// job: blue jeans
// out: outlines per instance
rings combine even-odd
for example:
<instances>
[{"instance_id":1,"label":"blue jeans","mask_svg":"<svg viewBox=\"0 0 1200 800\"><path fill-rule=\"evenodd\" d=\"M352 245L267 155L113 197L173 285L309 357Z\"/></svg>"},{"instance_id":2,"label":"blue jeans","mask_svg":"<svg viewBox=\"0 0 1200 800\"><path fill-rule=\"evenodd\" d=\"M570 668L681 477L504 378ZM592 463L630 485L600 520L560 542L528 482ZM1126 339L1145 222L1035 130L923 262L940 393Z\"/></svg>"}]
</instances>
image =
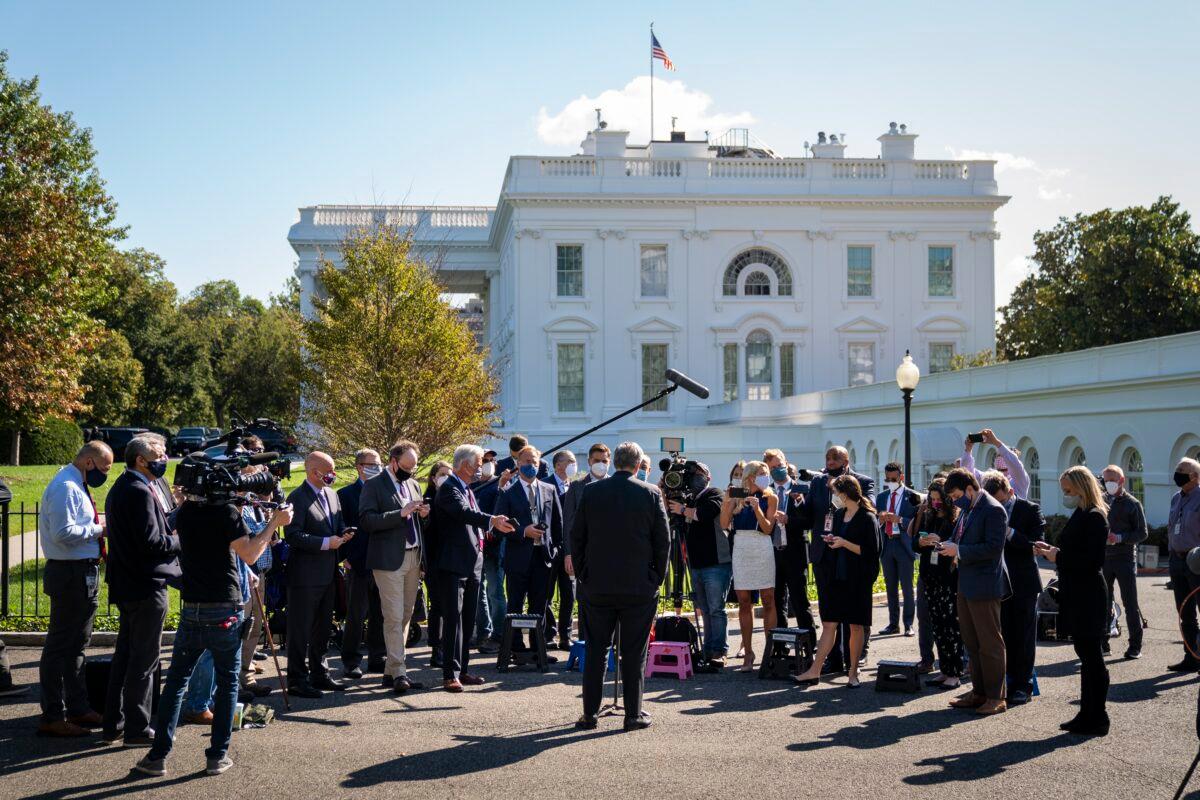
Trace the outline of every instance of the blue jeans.
<instances>
[{"instance_id":1,"label":"blue jeans","mask_svg":"<svg viewBox=\"0 0 1200 800\"><path fill-rule=\"evenodd\" d=\"M504 575L499 554L491 556L485 553L483 565L483 583L476 621L476 638L499 637L504 629L504 619L507 613L507 604L504 585Z\"/></svg>"},{"instance_id":2,"label":"blue jeans","mask_svg":"<svg viewBox=\"0 0 1200 800\"><path fill-rule=\"evenodd\" d=\"M186 692L182 707L183 713L198 714L210 709L213 705L214 693L214 666L211 652L205 650L198 660L188 681Z\"/></svg>"},{"instance_id":3,"label":"blue jeans","mask_svg":"<svg viewBox=\"0 0 1200 800\"><path fill-rule=\"evenodd\" d=\"M170 753L181 707L190 677L205 651L211 652L216 687L215 692L210 745L205 752L207 759L219 759L225 755L230 741L238 689L238 674L240 669L242 612L233 606L212 608L196 608L185 605L181 610L170 666L161 697L154 742L147 757L152 760L163 760ZM231 618L233 623L223 627Z\"/></svg>"},{"instance_id":4,"label":"blue jeans","mask_svg":"<svg viewBox=\"0 0 1200 800\"><path fill-rule=\"evenodd\" d=\"M727 563L691 570L691 577L693 589L693 602L700 614L704 628L704 646L706 654L711 658L723 658L727 652L727 619L725 611L725 605L732 579L732 565Z\"/></svg>"}]
</instances>

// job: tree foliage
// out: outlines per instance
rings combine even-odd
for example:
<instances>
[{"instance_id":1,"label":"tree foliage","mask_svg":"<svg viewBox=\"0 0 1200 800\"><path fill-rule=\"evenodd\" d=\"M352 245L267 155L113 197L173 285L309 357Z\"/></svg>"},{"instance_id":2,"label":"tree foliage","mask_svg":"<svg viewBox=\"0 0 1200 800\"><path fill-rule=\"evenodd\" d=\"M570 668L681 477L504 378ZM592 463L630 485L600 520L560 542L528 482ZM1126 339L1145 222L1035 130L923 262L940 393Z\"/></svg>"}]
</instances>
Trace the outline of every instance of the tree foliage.
<instances>
[{"instance_id":1,"label":"tree foliage","mask_svg":"<svg viewBox=\"0 0 1200 800\"><path fill-rule=\"evenodd\" d=\"M985 349L974 353L956 354L951 358L950 371L955 371L1004 363L1005 359L992 349Z\"/></svg>"},{"instance_id":2,"label":"tree foliage","mask_svg":"<svg viewBox=\"0 0 1200 800\"><path fill-rule=\"evenodd\" d=\"M136 358L127 340L120 332L104 328L97 346L89 355L80 380L85 387L84 410L79 416L80 420L89 425L105 425L129 419L135 407L143 385L143 370L141 362Z\"/></svg>"},{"instance_id":3,"label":"tree foliage","mask_svg":"<svg viewBox=\"0 0 1200 800\"><path fill-rule=\"evenodd\" d=\"M1154 204L1064 218L1052 230L1035 233L1034 272L1017 286L1009 303L999 310L1003 318L997 333L999 351L1007 359L1026 358L1184 332L1200 328L1200 237L1191 229L1190 216L1169 197L1160 197Z\"/></svg>"},{"instance_id":4,"label":"tree foliage","mask_svg":"<svg viewBox=\"0 0 1200 800\"><path fill-rule=\"evenodd\" d=\"M7 71L7 53L0 52L0 281L0 426L16 429L33 424L50 414L69 416L84 407L84 389L79 380L89 353L98 341L99 327L90 315L94 299L103 296L110 241L121 237L124 231L115 224L116 207L97 172L90 130L78 127L69 113L57 113L41 102L37 79L16 80Z\"/></svg>"},{"instance_id":5,"label":"tree foliage","mask_svg":"<svg viewBox=\"0 0 1200 800\"><path fill-rule=\"evenodd\" d=\"M318 276L324 295L314 299L315 315L303 323L306 347L303 419L312 424L318 442L337 454L363 447L386 447L401 436L415 441L424 453L432 453L464 441L475 440L488 432L495 412L495 380L472 333L453 308L440 297L443 290L430 267L411 252L411 237L387 227L357 233L342 244L342 270L325 261Z\"/></svg>"}]
</instances>

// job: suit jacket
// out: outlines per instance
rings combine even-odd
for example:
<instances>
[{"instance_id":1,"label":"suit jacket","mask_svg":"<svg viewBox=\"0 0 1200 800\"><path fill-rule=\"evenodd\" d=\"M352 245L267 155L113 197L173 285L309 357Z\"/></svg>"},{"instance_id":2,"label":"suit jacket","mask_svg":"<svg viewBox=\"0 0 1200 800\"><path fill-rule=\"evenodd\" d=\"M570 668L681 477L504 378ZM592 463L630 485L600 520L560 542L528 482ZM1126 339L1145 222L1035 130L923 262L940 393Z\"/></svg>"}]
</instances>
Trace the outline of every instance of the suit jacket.
<instances>
[{"instance_id":1,"label":"suit jacket","mask_svg":"<svg viewBox=\"0 0 1200 800\"><path fill-rule=\"evenodd\" d=\"M820 564L827 550L823 539L825 519L832 509L832 494L829 484L829 476L824 472L813 477L806 501L799 510L802 515L802 525L804 530L813 530L813 536L808 548L810 562L814 564ZM847 474L856 478L865 497L874 495L874 481L870 477L850 470Z\"/></svg>"},{"instance_id":2,"label":"suit jacket","mask_svg":"<svg viewBox=\"0 0 1200 800\"><path fill-rule=\"evenodd\" d=\"M562 512L555 487L536 479L532 483L537 505L539 522L547 525L546 534L543 538L544 548L524 536L524 528L533 523L527 485L522 479L517 479L512 486L499 494L495 509L496 514L510 517L516 521L515 531L504 535L507 539L504 568L506 574L528 575L537 563L549 568L560 549L563 535L563 521Z\"/></svg>"},{"instance_id":3,"label":"suit jacket","mask_svg":"<svg viewBox=\"0 0 1200 800\"><path fill-rule=\"evenodd\" d=\"M1105 636L1108 630L1110 603L1103 574L1108 528L1107 517L1096 508L1085 510L1080 508L1073 511L1058 539L1059 550L1056 562L1059 581L1059 606L1058 629L1077 638L1097 638Z\"/></svg>"},{"instance_id":4,"label":"suit jacket","mask_svg":"<svg viewBox=\"0 0 1200 800\"><path fill-rule=\"evenodd\" d=\"M167 518L169 529L175 530L175 519L178 509L178 505L172 493L172 488L170 483L165 476L156 479L159 490L163 497L165 502L165 513Z\"/></svg>"},{"instance_id":5,"label":"suit jacket","mask_svg":"<svg viewBox=\"0 0 1200 800\"><path fill-rule=\"evenodd\" d=\"M434 547L437 557L436 566L441 570L456 576L480 578L482 574L483 556L480 544L491 523L491 515L471 508L466 489L456 476L450 475L437 492L433 508L437 541Z\"/></svg>"},{"instance_id":6,"label":"suit jacket","mask_svg":"<svg viewBox=\"0 0 1200 800\"><path fill-rule=\"evenodd\" d=\"M370 536L365 529L360 528L359 513L360 499L364 482L360 479L336 491L342 511L343 521L347 528L359 528L357 534L339 550L339 557L343 559L356 571L365 572L367 548Z\"/></svg>"},{"instance_id":7,"label":"suit jacket","mask_svg":"<svg viewBox=\"0 0 1200 800\"><path fill-rule=\"evenodd\" d=\"M779 499L779 510L787 514L787 522L784 526L787 544L778 549L779 555L789 564L802 569L808 564L808 546L804 539L806 528L806 515L803 504L807 501L810 490L810 484L790 481L782 487L773 483L772 487ZM803 502L794 501L790 495L794 492L798 492L805 497Z\"/></svg>"},{"instance_id":8,"label":"suit jacket","mask_svg":"<svg viewBox=\"0 0 1200 800\"><path fill-rule=\"evenodd\" d=\"M573 530L575 517L584 495L585 487L603 479L597 479L589 472L585 477L572 483L567 493L561 500L565 535L563 545L564 553L569 556L572 552L572 538L571 534Z\"/></svg>"},{"instance_id":9,"label":"suit jacket","mask_svg":"<svg viewBox=\"0 0 1200 800\"><path fill-rule=\"evenodd\" d=\"M974 507L961 512L966 521L959 544L958 567L959 573L958 590L967 600L1002 600L1011 593L1011 585L1004 558L1005 538L1008 526L1005 508L989 494L980 490Z\"/></svg>"},{"instance_id":10,"label":"suit jacket","mask_svg":"<svg viewBox=\"0 0 1200 800\"><path fill-rule=\"evenodd\" d=\"M408 535L411 530L410 521L416 527L417 541L423 561L422 568L426 566L421 519L414 511L410 518L405 518L401 512L406 501L421 500L422 496L419 484L411 477L404 483L407 499L402 498L390 471L386 467L382 473L363 484L362 495L359 504L359 518L361 526L369 536L366 554L366 568L374 570L395 571L402 567L408 552Z\"/></svg>"},{"instance_id":11,"label":"suit jacket","mask_svg":"<svg viewBox=\"0 0 1200 800\"><path fill-rule=\"evenodd\" d=\"M669 523L661 493L657 487L636 479L628 472L618 472L611 477L586 485L571 531L573 566L583 594L590 597L611 596L648 599L657 595L667 570L669 543Z\"/></svg>"},{"instance_id":12,"label":"suit jacket","mask_svg":"<svg viewBox=\"0 0 1200 800\"><path fill-rule=\"evenodd\" d=\"M110 599L114 601L144 600L164 587L168 579L174 580L180 576L178 561L180 546L179 537L171 532L165 512L148 484L135 474L127 470L118 476L105 500L109 552L106 570Z\"/></svg>"},{"instance_id":13,"label":"suit jacket","mask_svg":"<svg viewBox=\"0 0 1200 800\"><path fill-rule=\"evenodd\" d=\"M317 491L305 481L288 495L287 500L293 507L293 520L285 529L285 539L290 547L287 565L288 586L325 586L333 581L340 557L335 549L321 550L325 537L340 536L345 528L341 507L337 493L328 487L322 487L319 492L325 496L330 512L328 516L324 512Z\"/></svg>"},{"instance_id":14,"label":"suit jacket","mask_svg":"<svg viewBox=\"0 0 1200 800\"><path fill-rule=\"evenodd\" d=\"M920 495L907 487L900 487L901 496L895 512L902 519L898 526L898 534L894 537L888 536L886 532L889 526L879 523L883 546L880 552L881 557L884 549L901 548L908 558L913 559L917 557L912 538L907 532L909 526L921 501ZM877 511L881 514L888 511L891 494L891 490L884 490L877 495L875 503Z\"/></svg>"},{"instance_id":15,"label":"suit jacket","mask_svg":"<svg viewBox=\"0 0 1200 800\"><path fill-rule=\"evenodd\" d=\"M1016 598L1036 598L1043 588L1040 572L1033 553L1032 542L1044 540L1045 521L1039 506L1027 500L1015 498L1007 525L1013 531L1005 545L1004 556L1012 585L1012 595Z\"/></svg>"},{"instance_id":16,"label":"suit jacket","mask_svg":"<svg viewBox=\"0 0 1200 800\"><path fill-rule=\"evenodd\" d=\"M487 514L494 514L499 493L499 480L497 476L488 480L472 483L469 487L475 495L479 510ZM501 554L501 548L504 542L504 537L496 531L490 530L485 533L484 553L486 557L499 559Z\"/></svg>"}]
</instances>

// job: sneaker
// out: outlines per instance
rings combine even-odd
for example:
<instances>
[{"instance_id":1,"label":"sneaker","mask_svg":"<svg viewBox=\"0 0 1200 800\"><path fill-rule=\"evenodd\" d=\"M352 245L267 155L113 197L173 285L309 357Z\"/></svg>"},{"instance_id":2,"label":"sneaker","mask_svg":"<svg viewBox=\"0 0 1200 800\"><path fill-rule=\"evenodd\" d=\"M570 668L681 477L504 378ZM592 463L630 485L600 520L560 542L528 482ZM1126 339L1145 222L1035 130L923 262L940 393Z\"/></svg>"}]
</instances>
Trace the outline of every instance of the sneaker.
<instances>
[{"instance_id":1,"label":"sneaker","mask_svg":"<svg viewBox=\"0 0 1200 800\"><path fill-rule=\"evenodd\" d=\"M1129 648L1124 654L1124 658L1127 660L1133 660L1140 659L1142 656L1140 648Z\"/></svg>"},{"instance_id":2,"label":"sneaker","mask_svg":"<svg viewBox=\"0 0 1200 800\"><path fill-rule=\"evenodd\" d=\"M151 759L147 756L139 760L132 769L144 774L156 777L161 777L166 774L165 763L165 759Z\"/></svg>"},{"instance_id":3,"label":"sneaker","mask_svg":"<svg viewBox=\"0 0 1200 800\"><path fill-rule=\"evenodd\" d=\"M206 759L206 775L219 775L231 768L234 764L227 754L219 759Z\"/></svg>"}]
</instances>

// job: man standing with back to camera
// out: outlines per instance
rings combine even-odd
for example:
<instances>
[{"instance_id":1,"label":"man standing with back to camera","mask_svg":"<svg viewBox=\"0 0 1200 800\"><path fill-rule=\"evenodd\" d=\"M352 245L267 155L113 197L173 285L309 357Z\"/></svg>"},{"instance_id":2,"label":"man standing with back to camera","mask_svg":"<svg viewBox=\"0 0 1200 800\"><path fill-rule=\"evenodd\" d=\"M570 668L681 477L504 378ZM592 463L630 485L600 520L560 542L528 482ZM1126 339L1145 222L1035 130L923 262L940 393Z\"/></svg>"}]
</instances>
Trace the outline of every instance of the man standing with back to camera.
<instances>
[{"instance_id":1,"label":"man standing with back to camera","mask_svg":"<svg viewBox=\"0 0 1200 800\"><path fill-rule=\"evenodd\" d=\"M609 643L619 622L621 629L620 650L625 710L624 730L644 729L651 724L649 715L641 711L643 680L650 628L658 608L658 593L666 574L669 544L669 523L659 488L634 478L644 455L638 444L626 441L617 447L613 460L616 471L612 478L587 485L573 523L571 552L578 584L579 601L584 612L582 634L587 643L583 689L583 714L575 726L583 730L596 729Z\"/></svg>"}]
</instances>

